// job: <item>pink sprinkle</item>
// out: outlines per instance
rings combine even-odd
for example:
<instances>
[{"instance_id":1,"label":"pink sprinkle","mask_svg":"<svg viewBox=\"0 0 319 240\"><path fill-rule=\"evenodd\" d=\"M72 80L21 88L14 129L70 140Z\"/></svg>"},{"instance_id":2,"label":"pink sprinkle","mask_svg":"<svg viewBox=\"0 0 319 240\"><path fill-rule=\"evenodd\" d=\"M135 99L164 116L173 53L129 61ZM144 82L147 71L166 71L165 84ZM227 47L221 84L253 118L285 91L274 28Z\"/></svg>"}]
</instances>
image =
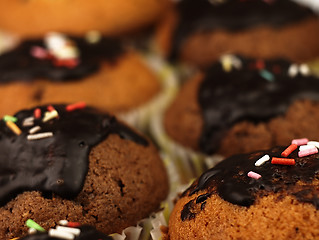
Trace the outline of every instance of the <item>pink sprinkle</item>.
<instances>
[{"instance_id":1,"label":"pink sprinkle","mask_svg":"<svg viewBox=\"0 0 319 240\"><path fill-rule=\"evenodd\" d=\"M318 153L318 149L317 148L313 148L311 149L307 149L299 151L298 154L299 157L303 157Z\"/></svg>"},{"instance_id":2,"label":"pink sprinkle","mask_svg":"<svg viewBox=\"0 0 319 240\"><path fill-rule=\"evenodd\" d=\"M252 171L251 171L249 172L248 172L247 176L257 180L262 177L261 175Z\"/></svg>"},{"instance_id":3,"label":"pink sprinkle","mask_svg":"<svg viewBox=\"0 0 319 240\"><path fill-rule=\"evenodd\" d=\"M307 138L303 138L301 139L296 139L292 140L292 144L296 144L298 146L302 145L306 145L307 144L309 140Z\"/></svg>"},{"instance_id":4,"label":"pink sprinkle","mask_svg":"<svg viewBox=\"0 0 319 240\"><path fill-rule=\"evenodd\" d=\"M48 57L48 53L46 49L43 48L38 46L35 46L31 48L31 55L36 58L41 59L46 59Z\"/></svg>"}]
</instances>

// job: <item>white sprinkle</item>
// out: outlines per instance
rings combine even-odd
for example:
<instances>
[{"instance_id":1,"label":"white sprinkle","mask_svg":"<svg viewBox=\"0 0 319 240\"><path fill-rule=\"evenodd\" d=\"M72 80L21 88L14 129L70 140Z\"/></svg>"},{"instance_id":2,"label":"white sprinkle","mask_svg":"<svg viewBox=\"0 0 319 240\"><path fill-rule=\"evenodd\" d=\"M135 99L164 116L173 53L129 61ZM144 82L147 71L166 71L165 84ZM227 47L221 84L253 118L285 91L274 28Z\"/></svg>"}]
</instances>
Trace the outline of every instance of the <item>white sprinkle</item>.
<instances>
[{"instance_id":1,"label":"white sprinkle","mask_svg":"<svg viewBox=\"0 0 319 240\"><path fill-rule=\"evenodd\" d=\"M58 112L55 110L49 112L45 112L45 115L43 119L41 120L44 122L46 122L54 118L58 117Z\"/></svg>"},{"instance_id":2,"label":"white sprinkle","mask_svg":"<svg viewBox=\"0 0 319 240\"><path fill-rule=\"evenodd\" d=\"M32 135L28 135L27 138L29 140L36 140L45 138L52 137L53 135L53 133L51 132L45 132L41 133Z\"/></svg>"},{"instance_id":3,"label":"white sprinkle","mask_svg":"<svg viewBox=\"0 0 319 240\"><path fill-rule=\"evenodd\" d=\"M293 64L289 67L288 71L288 75L291 77L295 77L298 73L298 65L297 64Z\"/></svg>"},{"instance_id":4,"label":"white sprinkle","mask_svg":"<svg viewBox=\"0 0 319 240\"><path fill-rule=\"evenodd\" d=\"M29 234L36 234L37 232L38 231L34 228L29 228L28 231Z\"/></svg>"},{"instance_id":5,"label":"white sprinkle","mask_svg":"<svg viewBox=\"0 0 319 240\"><path fill-rule=\"evenodd\" d=\"M80 235L81 230L78 228L74 228L61 226L57 226L56 229L57 230L64 232L70 233L76 236Z\"/></svg>"},{"instance_id":6,"label":"white sprinkle","mask_svg":"<svg viewBox=\"0 0 319 240\"><path fill-rule=\"evenodd\" d=\"M29 118L25 118L23 121L22 125L26 127L29 126L33 126L34 124L34 117L27 117Z\"/></svg>"},{"instance_id":7,"label":"white sprinkle","mask_svg":"<svg viewBox=\"0 0 319 240\"><path fill-rule=\"evenodd\" d=\"M309 76L310 74L310 69L308 65L306 64L301 64L299 67L299 69L300 73L304 76Z\"/></svg>"},{"instance_id":8,"label":"white sprinkle","mask_svg":"<svg viewBox=\"0 0 319 240\"><path fill-rule=\"evenodd\" d=\"M318 148L319 148L319 142L315 141L310 141L306 144L314 146Z\"/></svg>"},{"instance_id":9,"label":"white sprinkle","mask_svg":"<svg viewBox=\"0 0 319 240\"><path fill-rule=\"evenodd\" d=\"M41 130L41 127L40 126L36 126L32 128L28 131L30 132L28 133L33 134Z\"/></svg>"},{"instance_id":10,"label":"white sprinkle","mask_svg":"<svg viewBox=\"0 0 319 240\"><path fill-rule=\"evenodd\" d=\"M49 236L68 240L72 240L76 237L72 234L67 232L61 231L54 229L49 229L48 234Z\"/></svg>"},{"instance_id":11,"label":"white sprinkle","mask_svg":"<svg viewBox=\"0 0 319 240\"><path fill-rule=\"evenodd\" d=\"M63 226L67 226L68 222L67 220L61 220L57 223L59 223L59 225Z\"/></svg>"},{"instance_id":12,"label":"white sprinkle","mask_svg":"<svg viewBox=\"0 0 319 240\"><path fill-rule=\"evenodd\" d=\"M299 147L299 151L308 150L308 149L317 148L313 145L302 145L300 146Z\"/></svg>"},{"instance_id":13,"label":"white sprinkle","mask_svg":"<svg viewBox=\"0 0 319 240\"><path fill-rule=\"evenodd\" d=\"M265 155L255 162L255 166L259 166L258 167L262 165L266 162L270 160L270 156L266 154L267 155Z\"/></svg>"}]
</instances>

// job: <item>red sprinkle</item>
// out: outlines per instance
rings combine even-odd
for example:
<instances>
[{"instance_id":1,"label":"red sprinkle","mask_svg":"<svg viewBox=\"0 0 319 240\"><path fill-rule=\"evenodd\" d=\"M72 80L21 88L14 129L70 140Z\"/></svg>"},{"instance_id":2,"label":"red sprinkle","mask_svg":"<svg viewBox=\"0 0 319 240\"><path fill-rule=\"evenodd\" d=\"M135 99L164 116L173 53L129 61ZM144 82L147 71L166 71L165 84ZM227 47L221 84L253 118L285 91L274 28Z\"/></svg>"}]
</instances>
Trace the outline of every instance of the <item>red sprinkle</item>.
<instances>
[{"instance_id":1,"label":"red sprinkle","mask_svg":"<svg viewBox=\"0 0 319 240\"><path fill-rule=\"evenodd\" d=\"M53 64L58 67L65 67L72 68L76 67L79 63L79 60L75 58L71 59L55 59L53 60Z\"/></svg>"},{"instance_id":2,"label":"red sprinkle","mask_svg":"<svg viewBox=\"0 0 319 240\"><path fill-rule=\"evenodd\" d=\"M292 144L284 150L281 154L281 156L286 157L287 157L294 151L298 148L298 145L294 144Z\"/></svg>"},{"instance_id":3,"label":"red sprinkle","mask_svg":"<svg viewBox=\"0 0 319 240\"><path fill-rule=\"evenodd\" d=\"M76 102L78 103L71 104L66 106L66 110L69 111L73 111L77 109L82 109L86 107L86 103L84 102Z\"/></svg>"},{"instance_id":4,"label":"red sprinkle","mask_svg":"<svg viewBox=\"0 0 319 240\"><path fill-rule=\"evenodd\" d=\"M36 108L34 111L34 116L37 120L38 119L41 117L41 109L40 108Z\"/></svg>"},{"instance_id":5,"label":"red sprinkle","mask_svg":"<svg viewBox=\"0 0 319 240\"><path fill-rule=\"evenodd\" d=\"M68 222L67 225L67 227L79 227L82 225L78 222Z\"/></svg>"},{"instance_id":6,"label":"red sprinkle","mask_svg":"<svg viewBox=\"0 0 319 240\"><path fill-rule=\"evenodd\" d=\"M257 60L256 63L256 68L260 70L265 68L265 64L263 60Z\"/></svg>"},{"instance_id":7,"label":"red sprinkle","mask_svg":"<svg viewBox=\"0 0 319 240\"><path fill-rule=\"evenodd\" d=\"M282 72L280 65L274 65L272 69L273 72L278 74Z\"/></svg>"},{"instance_id":8,"label":"red sprinkle","mask_svg":"<svg viewBox=\"0 0 319 240\"><path fill-rule=\"evenodd\" d=\"M48 105L50 106L47 106L47 110L50 112L55 110L55 109L52 105Z\"/></svg>"},{"instance_id":9,"label":"red sprinkle","mask_svg":"<svg viewBox=\"0 0 319 240\"><path fill-rule=\"evenodd\" d=\"M283 158L281 158L273 157L271 161L272 164L287 165L295 165L295 159Z\"/></svg>"}]
</instances>

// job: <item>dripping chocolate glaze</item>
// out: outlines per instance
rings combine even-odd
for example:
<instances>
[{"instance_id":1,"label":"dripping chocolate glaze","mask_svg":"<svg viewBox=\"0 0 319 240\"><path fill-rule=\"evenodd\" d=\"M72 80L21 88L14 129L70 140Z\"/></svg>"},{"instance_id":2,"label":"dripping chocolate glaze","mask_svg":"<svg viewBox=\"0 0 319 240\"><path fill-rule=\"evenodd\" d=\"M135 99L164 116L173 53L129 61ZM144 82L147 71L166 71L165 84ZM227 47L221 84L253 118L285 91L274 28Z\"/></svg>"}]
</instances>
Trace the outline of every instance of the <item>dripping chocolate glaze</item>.
<instances>
[{"instance_id":1,"label":"dripping chocolate glaze","mask_svg":"<svg viewBox=\"0 0 319 240\"><path fill-rule=\"evenodd\" d=\"M110 240L114 239L98 231L93 227L86 225L84 225L78 228L82 231L81 232L80 235L77 236L73 239L76 240ZM27 236L21 239L22 240L61 240L61 238L50 237L47 233L37 233L39 234L35 234Z\"/></svg>"},{"instance_id":2,"label":"dripping chocolate glaze","mask_svg":"<svg viewBox=\"0 0 319 240\"><path fill-rule=\"evenodd\" d=\"M296 149L288 158L294 158L296 162L295 166L275 165L268 161L261 166L257 167L255 163L258 159L267 154L271 157L281 157L281 153L287 147L276 147L269 150L256 152L248 154L235 155L224 160L211 169L202 174L198 180L194 182L190 188L183 193L184 196L187 195L191 196L198 192L203 191L201 195L187 203L182 210L181 217L183 221L194 218L198 212L195 205L200 205L202 210L205 206L206 200L213 194L217 193L221 198L233 204L249 207L255 202L256 197L263 196L273 193L277 193L283 196L290 195L295 197L299 201L313 204L319 210L319 192L312 184L313 180L318 179L319 163L319 153L305 157L299 158ZM252 171L259 173L262 177L257 180L248 177L247 172ZM303 184L301 185L295 184L300 180Z\"/></svg>"},{"instance_id":3,"label":"dripping chocolate glaze","mask_svg":"<svg viewBox=\"0 0 319 240\"><path fill-rule=\"evenodd\" d=\"M23 42L13 50L0 55L0 84L12 81L31 81L35 79L44 78L53 81L58 81L77 80L85 77L98 71L102 61L106 61L115 64L118 57L122 55L125 51L120 41L112 38L102 38L99 42L92 44L81 38L70 37L75 43L80 52L79 63L76 67L72 68L55 66L50 60L34 58L31 54L31 49L36 46L45 48L43 40L27 40Z\"/></svg>"},{"instance_id":4,"label":"dripping chocolate glaze","mask_svg":"<svg viewBox=\"0 0 319 240\"><path fill-rule=\"evenodd\" d=\"M88 169L88 158L91 148L108 137L111 134L118 134L121 138L130 140L144 146L148 145L147 140L140 136L129 128L117 121L115 117L104 114L100 114L93 109L89 108L67 112L64 105L53 105L59 115L58 119L53 119L48 122L43 123L41 119L36 119L34 126L40 126L41 130L37 133L46 132L53 132L53 137L36 140L27 140L28 130L33 127L23 127L23 120L33 115L34 109L26 110L18 112L15 116L18 118L17 125L22 131L21 135L16 135L8 128L3 119L0 122L0 205L3 205L9 201L18 194L24 191L38 190L48 194L55 193L64 198L74 198L82 189ZM40 107L43 116L47 110L45 106Z\"/></svg>"},{"instance_id":5,"label":"dripping chocolate glaze","mask_svg":"<svg viewBox=\"0 0 319 240\"><path fill-rule=\"evenodd\" d=\"M202 152L209 154L215 153L219 146L220 142L226 131L230 129L235 123L244 120L255 122L267 121L271 118L285 113L290 105L296 100L302 99L319 100L319 79L313 76L303 76L300 74L293 78L287 75L291 63L284 60L273 60L263 62L265 68L259 69L255 66L258 62L257 60L240 58L242 62L242 68L238 69L234 68L229 72L224 71L221 63L216 63L209 68L200 86L198 96L198 100L202 113L204 123L202 133L199 142L199 146ZM271 81L266 79L261 75L266 72L272 74L274 79Z\"/></svg>"},{"instance_id":6,"label":"dripping chocolate glaze","mask_svg":"<svg viewBox=\"0 0 319 240\"><path fill-rule=\"evenodd\" d=\"M302 6L290 0L276 0L271 3L261 0L249 0L245 1L235 0L227 0L223 3L215 5L209 2L209 0L183 0L178 4L179 22L174 34L171 59L175 59L177 58L184 39L193 33L198 32L205 32L217 29L222 29L232 31L238 31L257 26L264 25L272 26L274 28L283 26L315 15L310 9Z\"/></svg>"}]
</instances>

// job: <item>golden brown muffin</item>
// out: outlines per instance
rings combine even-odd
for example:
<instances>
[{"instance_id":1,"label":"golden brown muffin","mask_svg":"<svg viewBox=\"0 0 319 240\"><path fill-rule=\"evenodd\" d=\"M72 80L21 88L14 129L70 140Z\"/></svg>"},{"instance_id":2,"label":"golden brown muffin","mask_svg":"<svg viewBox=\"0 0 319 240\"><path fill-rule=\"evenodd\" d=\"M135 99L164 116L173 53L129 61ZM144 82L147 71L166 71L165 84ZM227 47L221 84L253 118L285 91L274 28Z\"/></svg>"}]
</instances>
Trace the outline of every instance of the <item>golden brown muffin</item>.
<instances>
[{"instance_id":1,"label":"golden brown muffin","mask_svg":"<svg viewBox=\"0 0 319 240\"><path fill-rule=\"evenodd\" d=\"M77 57L64 58L70 56L56 56L50 53L56 49L51 50L40 40L27 40L23 42L15 49L0 56L0 93L2 99L0 110L0 115L12 114L19 109L52 102L59 103L70 103L80 101L84 101L88 104L103 110L117 112L123 112L131 110L148 102L160 92L160 84L154 72L146 65L138 54L132 50L128 50L123 47L122 43L115 39L102 38L98 43L88 43L85 39L77 38L70 39L55 33L45 39L58 39L58 41L74 44L74 48L69 51L76 51ZM64 54L64 47L54 54Z\"/></svg>"},{"instance_id":2,"label":"golden brown muffin","mask_svg":"<svg viewBox=\"0 0 319 240\"><path fill-rule=\"evenodd\" d=\"M165 113L164 124L167 134L176 142L186 147L209 155L218 153L224 156L228 156L238 153L250 152L255 150L269 148L273 146L288 144L291 138L298 138L306 135L312 138L318 138L319 126L318 97L318 78L300 73L298 69L307 70L307 65L298 66L284 60L276 60L266 61L229 56L226 58L236 59L235 63L241 63L239 68L232 66L230 71L226 71L227 60L213 64L207 71L194 77L184 85L174 101ZM296 76L292 75L296 68Z\"/></svg>"},{"instance_id":3,"label":"golden brown muffin","mask_svg":"<svg viewBox=\"0 0 319 240\"><path fill-rule=\"evenodd\" d=\"M22 111L15 115L16 119L6 119L0 121L1 143L1 154L0 163L1 167L0 226L0 239L8 239L21 236L28 231L25 225L26 219L32 219L47 230L57 224L61 219L93 225L100 231L107 234L118 232L144 218L154 211L159 210L160 202L165 199L168 189L168 181L164 166L155 148L151 142L125 125L117 121L115 117L106 114L102 114L90 108L86 108L82 105L67 105L50 105ZM20 133L10 126L14 124L20 129ZM40 130L34 130L35 126L40 126Z\"/></svg>"},{"instance_id":4,"label":"golden brown muffin","mask_svg":"<svg viewBox=\"0 0 319 240\"><path fill-rule=\"evenodd\" d=\"M83 36L87 32L93 30L101 31L104 35L113 36L126 34L151 24L158 20L160 16L164 13L170 4L170 0L117 0L113 1L105 0L98 0L91 2L84 0L58 0L54 1L40 0L23 1L19 0L5 0L0 2L0 7L1 11L0 18L0 29L14 33L22 37L41 37L49 31L53 31L64 32L70 34Z\"/></svg>"},{"instance_id":5,"label":"golden brown muffin","mask_svg":"<svg viewBox=\"0 0 319 240\"><path fill-rule=\"evenodd\" d=\"M241 239L245 240L256 239L268 240L273 239L315 239L319 238L318 187L319 154L315 154L302 157L298 157L298 150L293 151L287 158L294 160L294 165L279 165L274 162L275 157L284 158L280 155L286 147L276 147L269 150L256 152L249 154L236 155L224 160L214 167L206 172L185 191L175 206L169 221L169 237L163 239ZM271 158L261 166L255 166L255 162L266 154ZM247 175L252 171L262 177L251 177Z\"/></svg>"},{"instance_id":6,"label":"golden brown muffin","mask_svg":"<svg viewBox=\"0 0 319 240\"><path fill-rule=\"evenodd\" d=\"M319 55L319 48L317 42L319 38L319 22L318 18L310 9L300 6L292 1L282 1L278 0L274 1L251 0L247 1L231 0L227 0L219 4L213 4L206 0L193 1L189 0L184 0L177 4L177 9L168 13L169 17L163 21L158 30L157 37L157 42L164 51L165 54L176 60L180 60L185 63L201 67L206 67L211 63L219 58L223 54L228 53L241 54L245 56L257 58L269 58L280 57L289 59L296 62L302 62L314 59Z\"/></svg>"}]
</instances>

